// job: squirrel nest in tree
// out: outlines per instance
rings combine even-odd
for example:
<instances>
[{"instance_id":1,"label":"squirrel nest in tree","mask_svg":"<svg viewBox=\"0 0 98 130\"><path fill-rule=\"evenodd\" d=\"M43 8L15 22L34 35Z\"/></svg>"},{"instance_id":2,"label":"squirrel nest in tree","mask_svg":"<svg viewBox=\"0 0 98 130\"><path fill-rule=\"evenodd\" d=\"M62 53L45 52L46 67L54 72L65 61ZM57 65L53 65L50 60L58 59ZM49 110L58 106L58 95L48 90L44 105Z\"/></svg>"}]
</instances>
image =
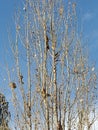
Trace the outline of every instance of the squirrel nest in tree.
<instances>
[{"instance_id":1,"label":"squirrel nest in tree","mask_svg":"<svg viewBox=\"0 0 98 130\"><path fill-rule=\"evenodd\" d=\"M9 85L12 89L15 89L16 88L16 84L14 82L10 82Z\"/></svg>"}]
</instances>

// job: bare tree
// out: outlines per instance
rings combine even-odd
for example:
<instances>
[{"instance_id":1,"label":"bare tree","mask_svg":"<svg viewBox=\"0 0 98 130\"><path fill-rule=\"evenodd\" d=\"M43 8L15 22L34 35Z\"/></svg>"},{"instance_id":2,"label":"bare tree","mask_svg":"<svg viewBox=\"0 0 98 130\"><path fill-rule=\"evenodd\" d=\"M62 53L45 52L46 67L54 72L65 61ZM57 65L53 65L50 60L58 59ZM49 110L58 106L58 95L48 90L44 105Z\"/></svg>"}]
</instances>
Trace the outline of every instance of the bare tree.
<instances>
[{"instance_id":1,"label":"bare tree","mask_svg":"<svg viewBox=\"0 0 98 130\"><path fill-rule=\"evenodd\" d=\"M21 9L22 15L17 12L15 21L16 31L16 40L14 44L12 41L11 47L15 62L14 64L15 68L15 72L16 78L14 82L12 77L8 66L7 70L9 81L9 85L12 91L12 100L14 108L14 115L13 119L16 125L14 129L27 130L37 129L50 130L84 130L85 126L89 130L95 121L96 119L95 111L95 107L96 85L96 74L94 68L92 71L92 66L90 66L85 48L83 49L81 41L77 34L76 4L69 1L67 2L60 0L53 1L49 0L38 1L32 0L26 0L24 6L22 11Z\"/></svg>"}]
</instances>

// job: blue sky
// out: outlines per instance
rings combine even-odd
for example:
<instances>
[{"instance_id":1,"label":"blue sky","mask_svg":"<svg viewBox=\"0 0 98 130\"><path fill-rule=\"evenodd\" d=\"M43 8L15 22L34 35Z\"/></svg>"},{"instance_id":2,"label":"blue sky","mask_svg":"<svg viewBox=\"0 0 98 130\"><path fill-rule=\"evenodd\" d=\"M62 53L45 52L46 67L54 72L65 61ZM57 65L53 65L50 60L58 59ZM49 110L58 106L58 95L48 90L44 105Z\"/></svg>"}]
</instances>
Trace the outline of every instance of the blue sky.
<instances>
[{"instance_id":1,"label":"blue sky","mask_svg":"<svg viewBox=\"0 0 98 130\"><path fill-rule=\"evenodd\" d=\"M97 57L98 53L98 1L96 0L92 1L94 0L79 0L82 2L78 2L78 6L77 8L79 9L77 9L79 13L80 22L82 27L83 33L83 38L86 42L87 39L88 43L90 52L90 56L92 60L96 61L98 65L98 55Z\"/></svg>"},{"instance_id":2,"label":"blue sky","mask_svg":"<svg viewBox=\"0 0 98 130\"><path fill-rule=\"evenodd\" d=\"M5 56L4 57L5 52L4 49L7 45L8 46L9 43L8 38L8 32L11 27L11 29L14 28L14 15L15 11L19 4L20 3L16 0L1 0L0 3L0 56L1 54L0 60L0 64L2 62Z\"/></svg>"}]
</instances>

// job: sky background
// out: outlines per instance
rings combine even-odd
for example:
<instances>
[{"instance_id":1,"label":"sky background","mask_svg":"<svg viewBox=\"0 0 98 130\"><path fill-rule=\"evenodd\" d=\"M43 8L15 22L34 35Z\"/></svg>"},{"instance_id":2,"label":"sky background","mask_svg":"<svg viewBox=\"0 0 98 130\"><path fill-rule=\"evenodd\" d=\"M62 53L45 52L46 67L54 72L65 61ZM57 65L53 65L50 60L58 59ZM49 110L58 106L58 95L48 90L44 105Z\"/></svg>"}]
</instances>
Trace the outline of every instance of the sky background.
<instances>
[{"instance_id":1,"label":"sky background","mask_svg":"<svg viewBox=\"0 0 98 130\"><path fill-rule=\"evenodd\" d=\"M78 25L83 27L81 27L83 31L83 38L85 42L87 39L90 51L90 55L91 59L97 62L97 67L98 65L98 55L97 57L98 53L98 0L78 0L82 2L78 2L77 8L78 16L80 20L80 25Z\"/></svg>"},{"instance_id":2,"label":"sky background","mask_svg":"<svg viewBox=\"0 0 98 130\"><path fill-rule=\"evenodd\" d=\"M88 44L89 54L89 55L91 62L95 62L96 64L97 70L98 68L98 0L75 0L77 4L76 4L78 24L80 31L82 31L83 40L83 44ZM13 34L15 30L15 28L14 15L17 9L18 8L19 8L22 3L22 0L0 0L0 76L0 80L4 78L1 77L3 75L2 68L3 67L5 63L5 59L7 58L7 55L5 55L6 50L4 49L9 47L8 33L11 28L11 34ZM0 91L2 87L2 81L0 81ZM5 93L9 95L10 90Z\"/></svg>"}]
</instances>

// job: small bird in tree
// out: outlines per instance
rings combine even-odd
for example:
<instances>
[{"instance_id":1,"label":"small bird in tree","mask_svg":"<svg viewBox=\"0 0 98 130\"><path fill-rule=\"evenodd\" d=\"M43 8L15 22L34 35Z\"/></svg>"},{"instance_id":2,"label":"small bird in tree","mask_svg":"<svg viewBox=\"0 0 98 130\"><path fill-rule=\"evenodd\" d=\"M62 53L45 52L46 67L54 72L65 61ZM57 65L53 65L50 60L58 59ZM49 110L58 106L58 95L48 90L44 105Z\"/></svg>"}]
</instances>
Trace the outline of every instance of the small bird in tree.
<instances>
[{"instance_id":1,"label":"small bird in tree","mask_svg":"<svg viewBox=\"0 0 98 130\"><path fill-rule=\"evenodd\" d=\"M22 84L24 84L23 79L23 75L21 73L19 76L19 82Z\"/></svg>"},{"instance_id":2,"label":"small bird in tree","mask_svg":"<svg viewBox=\"0 0 98 130\"><path fill-rule=\"evenodd\" d=\"M47 52L49 49L49 39L47 35L46 36L46 46Z\"/></svg>"},{"instance_id":3,"label":"small bird in tree","mask_svg":"<svg viewBox=\"0 0 98 130\"><path fill-rule=\"evenodd\" d=\"M12 89L15 89L16 87L16 83L12 82L10 82L9 85Z\"/></svg>"},{"instance_id":4,"label":"small bird in tree","mask_svg":"<svg viewBox=\"0 0 98 130\"><path fill-rule=\"evenodd\" d=\"M46 89L44 87L41 91L41 94L44 99L47 97L52 96L48 93L46 93Z\"/></svg>"}]
</instances>

